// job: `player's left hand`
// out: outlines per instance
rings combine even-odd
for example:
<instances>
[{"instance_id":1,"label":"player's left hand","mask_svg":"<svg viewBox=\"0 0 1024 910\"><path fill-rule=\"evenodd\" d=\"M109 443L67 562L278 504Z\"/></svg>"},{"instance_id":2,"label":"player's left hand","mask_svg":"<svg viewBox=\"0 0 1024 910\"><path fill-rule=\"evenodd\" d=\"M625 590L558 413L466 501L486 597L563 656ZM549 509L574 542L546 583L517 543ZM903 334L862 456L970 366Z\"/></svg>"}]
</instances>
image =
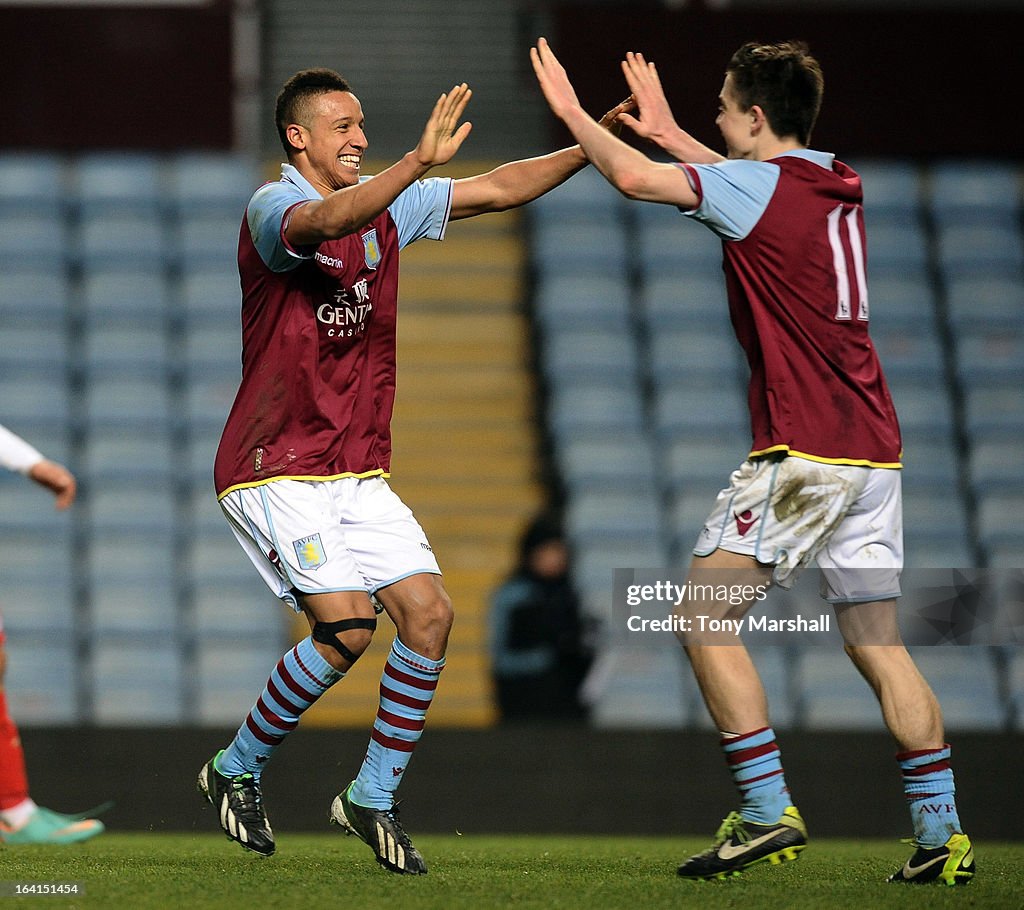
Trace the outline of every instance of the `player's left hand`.
<instances>
[{"instance_id":1,"label":"player's left hand","mask_svg":"<svg viewBox=\"0 0 1024 910\"><path fill-rule=\"evenodd\" d=\"M623 122L621 116L631 111L635 110L637 106L635 97L632 94L603 115L599 122L600 125L616 136L620 135Z\"/></svg>"},{"instance_id":2,"label":"player's left hand","mask_svg":"<svg viewBox=\"0 0 1024 910\"><path fill-rule=\"evenodd\" d=\"M573 112L582 109L575 91L564 68L555 56L546 39L542 37L530 51L531 60L536 77L544 95L553 113L563 120Z\"/></svg>"},{"instance_id":3,"label":"player's left hand","mask_svg":"<svg viewBox=\"0 0 1024 910\"><path fill-rule=\"evenodd\" d=\"M55 504L57 509L65 510L72 504L76 496L77 488L76 480L73 474L62 465L52 461L44 459L31 467L28 472L28 476L34 481L54 493L56 498Z\"/></svg>"}]
</instances>

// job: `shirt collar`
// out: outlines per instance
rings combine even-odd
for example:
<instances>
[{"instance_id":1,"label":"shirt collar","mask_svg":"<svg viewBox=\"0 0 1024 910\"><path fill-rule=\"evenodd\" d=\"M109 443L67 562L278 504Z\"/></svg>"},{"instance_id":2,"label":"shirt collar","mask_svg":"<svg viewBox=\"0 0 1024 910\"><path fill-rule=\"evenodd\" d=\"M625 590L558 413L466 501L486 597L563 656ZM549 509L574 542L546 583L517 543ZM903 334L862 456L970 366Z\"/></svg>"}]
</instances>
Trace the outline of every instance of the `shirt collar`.
<instances>
[{"instance_id":1,"label":"shirt collar","mask_svg":"<svg viewBox=\"0 0 1024 910\"><path fill-rule=\"evenodd\" d=\"M834 154L805 148L806 149L796 149L782 153L778 157L790 156L804 159L816 164L827 170L833 170Z\"/></svg>"},{"instance_id":2,"label":"shirt collar","mask_svg":"<svg viewBox=\"0 0 1024 910\"><path fill-rule=\"evenodd\" d=\"M293 165L286 163L282 164L281 180L290 182L297 186L307 198L314 199L322 199L321 195L312 185Z\"/></svg>"}]
</instances>

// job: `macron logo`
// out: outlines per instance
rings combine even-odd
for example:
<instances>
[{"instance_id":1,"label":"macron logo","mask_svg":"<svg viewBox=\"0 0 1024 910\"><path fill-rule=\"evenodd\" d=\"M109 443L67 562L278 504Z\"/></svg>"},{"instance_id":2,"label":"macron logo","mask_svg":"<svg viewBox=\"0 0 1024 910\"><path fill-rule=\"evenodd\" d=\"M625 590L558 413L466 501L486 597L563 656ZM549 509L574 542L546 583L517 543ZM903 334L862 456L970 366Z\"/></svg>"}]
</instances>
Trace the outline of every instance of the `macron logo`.
<instances>
[{"instance_id":1,"label":"macron logo","mask_svg":"<svg viewBox=\"0 0 1024 910\"><path fill-rule=\"evenodd\" d=\"M340 269L344 267L344 263L342 259L325 255L318 251L314 255L315 260L329 267Z\"/></svg>"}]
</instances>

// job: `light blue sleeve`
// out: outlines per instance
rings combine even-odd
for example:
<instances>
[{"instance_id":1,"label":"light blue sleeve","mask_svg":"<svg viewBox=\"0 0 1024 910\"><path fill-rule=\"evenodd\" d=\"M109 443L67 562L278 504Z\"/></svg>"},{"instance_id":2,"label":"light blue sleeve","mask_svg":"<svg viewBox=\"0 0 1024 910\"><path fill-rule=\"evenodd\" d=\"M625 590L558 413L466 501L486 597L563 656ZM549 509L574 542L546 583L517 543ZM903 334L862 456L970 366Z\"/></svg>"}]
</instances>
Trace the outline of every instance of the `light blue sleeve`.
<instances>
[{"instance_id":1,"label":"light blue sleeve","mask_svg":"<svg viewBox=\"0 0 1024 910\"><path fill-rule=\"evenodd\" d=\"M248 226L256 249L268 268L275 272L283 272L291 270L314 255L315 248L296 249L287 245L282 235L282 221L289 208L308 199L300 188L289 182L283 181L265 185L255 192L249 203L247 210Z\"/></svg>"},{"instance_id":2,"label":"light blue sleeve","mask_svg":"<svg viewBox=\"0 0 1024 910\"><path fill-rule=\"evenodd\" d=\"M775 191L781 171L777 164L766 162L735 159L705 165L686 165L687 169L695 172L700 182L701 202L697 208L683 213L706 225L719 236L731 240L741 240L751 232L762 216Z\"/></svg>"},{"instance_id":3,"label":"light blue sleeve","mask_svg":"<svg viewBox=\"0 0 1024 910\"><path fill-rule=\"evenodd\" d=\"M398 231L400 249L424 237L436 240L443 239L451 210L452 178L429 178L413 183L400 194L389 207L389 211Z\"/></svg>"}]
</instances>

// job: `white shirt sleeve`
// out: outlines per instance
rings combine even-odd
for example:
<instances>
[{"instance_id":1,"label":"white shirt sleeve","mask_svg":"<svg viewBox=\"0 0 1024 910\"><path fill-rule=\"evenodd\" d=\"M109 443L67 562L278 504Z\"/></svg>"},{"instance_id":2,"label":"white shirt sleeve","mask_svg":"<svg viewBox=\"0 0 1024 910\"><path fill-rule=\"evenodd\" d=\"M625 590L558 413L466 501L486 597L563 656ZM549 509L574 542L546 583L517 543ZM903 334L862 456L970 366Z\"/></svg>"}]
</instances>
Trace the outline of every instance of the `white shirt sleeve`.
<instances>
[{"instance_id":1,"label":"white shirt sleeve","mask_svg":"<svg viewBox=\"0 0 1024 910\"><path fill-rule=\"evenodd\" d=\"M26 474L36 464L44 460L44 456L28 443L5 427L0 424L0 466L19 473Z\"/></svg>"}]
</instances>

